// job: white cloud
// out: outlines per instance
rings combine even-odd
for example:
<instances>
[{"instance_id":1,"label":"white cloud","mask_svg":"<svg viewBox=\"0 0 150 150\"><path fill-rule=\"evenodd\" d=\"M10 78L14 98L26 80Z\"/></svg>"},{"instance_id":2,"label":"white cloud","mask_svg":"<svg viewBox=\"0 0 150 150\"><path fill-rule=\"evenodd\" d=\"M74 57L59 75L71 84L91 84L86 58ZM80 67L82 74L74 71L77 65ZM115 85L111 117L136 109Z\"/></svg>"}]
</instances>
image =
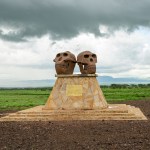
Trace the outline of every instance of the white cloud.
<instances>
[{"instance_id":1,"label":"white cloud","mask_svg":"<svg viewBox=\"0 0 150 150\"><path fill-rule=\"evenodd\" d=\"M12 79L27 80L32 79L30 80L37 79L54 78L54 70L50 68L54 67L51 56L53 52L51 52L50 47L50 43L48 36L45 36L39 39L35 38L29 39L29 42L23 43L13 43L0 40L0 48L1 46L0 53L0 79Z\"/></svg>"},{"instance_id":2,"label":"white cloud","mask_svg":"<svg viewBox=\"0 0 150 150\"><path fill-rule=\"evenodd\" d=\"M128 33L122 30L120 30L116 32L111 36L107 37L101 37L97 38L92 34L81 34L77 37L70 40L56 42L52 49L55 51L55 49L60 49L60 51L67 50L73 50L73 53L77 55L79 53L84 50L90 50L96 53L98 57L97 71L103 75L108 75L116 77L131 77L148 78L150 73L150 68L149 64L150 64L149 58L150 54L150 47L149 43L150 35L150 31L145 28L145 30L140 28L132 33ZM136 73L139 72L140 74Z\"/></svg>"},{"instance_id":3,"label":"white cloud","mask_svg":"<svg viewBox=\"0 0 150 150\"><path fill-rule=\"evenodd\" d=\"M72 39L68 40L54 41L50 39L48 35L46 35L40 38L31 38L26 42L14 43L1 40L0 41L0 79L26 80L35 80L54 78L55 71L53 59L54 59L56 54L59 52L68 50L72 52L77 56L81 51L88 50L92 51L97 54L98 58L97 68L97 72L103 75L107 75L117 77L128 77L149 78L150 72L150 62L149 58L150 54L150 47L149 43L150 35L150 31L146 29L141 28L129 34L127 32L120 30L116 32L112 35L108 37L96 37L92 34L88 34L82 33L78 36ZM76 72L79 72L78 66L76 64Z\"/></svg>"},{"instance_id":4,"label":"white cloud","mask_svg":"<svg viewBox=\"0 0 150 150\"><path fill-rule=\"evenodd\" d=\"M103 25L100 25L99 28L101 34L109 34L109 30L107 26Z\"/></svg>"}]
</instances>

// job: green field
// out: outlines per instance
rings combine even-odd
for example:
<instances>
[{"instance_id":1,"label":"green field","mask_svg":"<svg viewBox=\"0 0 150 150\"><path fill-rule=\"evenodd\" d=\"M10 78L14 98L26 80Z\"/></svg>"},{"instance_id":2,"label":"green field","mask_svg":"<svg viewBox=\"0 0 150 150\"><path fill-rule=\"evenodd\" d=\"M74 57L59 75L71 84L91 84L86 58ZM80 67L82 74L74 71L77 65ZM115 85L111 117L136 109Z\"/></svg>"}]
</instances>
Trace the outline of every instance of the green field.
<instances>
[{"instance_id":1,"label":"green field","mask_svg":"<svg viewBox=\"0 0 150 150\"><path fill-rule=\"evenodd\" d=\"M0 89L0 110L16 110L23 109L39 105L45 104L45 103L47 100L52 88L39 88L35 89ZM131 88L125 87L121 88L119 87L115 87L109 86L111 87L104 87L106 86L102 87L102 90L107 100L107 102L111 103L119 101L134 100L149 99L150 101L150 87L129 87Z\"/></svg>"},{"instance_id":2,"label":"green field","mask_svg":"<svg viewBox=\"0 0 150 150\"><path fill-rule=\"evenodd\" d=\"M28 107L32 107L37 105L41 105L45 103L51 91L51 89L3 89L5 90L0 90L0 109L23 109Z\"/></svg>"}]
</instances>

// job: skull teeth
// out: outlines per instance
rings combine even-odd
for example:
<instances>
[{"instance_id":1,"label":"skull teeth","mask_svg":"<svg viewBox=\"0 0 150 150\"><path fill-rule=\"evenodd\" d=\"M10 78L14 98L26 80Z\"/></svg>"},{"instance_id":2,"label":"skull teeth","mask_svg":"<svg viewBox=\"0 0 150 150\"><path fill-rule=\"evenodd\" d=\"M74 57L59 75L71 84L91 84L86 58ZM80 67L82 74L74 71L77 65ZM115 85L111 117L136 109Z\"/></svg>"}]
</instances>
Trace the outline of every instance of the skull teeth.
<instances>
[{"instance_id":1,"label":"skull teeth","mask_svg":"<svg viewBox=\"0 0 150 150\"><path fill-rule=\"evenodd\" d=\"M96 69L96 66L92 65L88 65L87 68L88 69L94 69L92 68Z\"/></svg>"}]
</instances>

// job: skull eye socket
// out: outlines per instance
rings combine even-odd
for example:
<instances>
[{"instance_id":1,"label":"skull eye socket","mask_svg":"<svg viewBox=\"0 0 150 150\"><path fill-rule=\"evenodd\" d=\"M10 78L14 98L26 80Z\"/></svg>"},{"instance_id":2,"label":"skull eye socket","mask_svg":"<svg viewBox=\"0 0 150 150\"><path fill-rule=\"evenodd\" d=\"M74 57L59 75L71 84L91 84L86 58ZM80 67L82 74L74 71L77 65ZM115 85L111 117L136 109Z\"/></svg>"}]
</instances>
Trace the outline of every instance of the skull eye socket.
<instances>
[{"instance_id":1,"label":"skull eye socket","mask_svg":"<svg viewBox=\"0 0 150 150\"><path fill-rule=\"evenodd\" d=\"M96 55L94 54L91 55L93 56L91 57L96 58Z\"/></svg>"},{"instance_id":2,"label":"skull eye socket","mask_svg":"<svg viewBox=\"0 0 150 150\"><path fill-rule=\"evenodd\" d=\"M69 55L67 53L63 53L63 57L64 55L65 57Z\"/></svg>"},{"instance_id":3,"label":"skull eye socket","mask_svg":"<svg viewBox=\"0 0 150 150\"><path fill-rule=\"evenodd\" d=\"M84 58L89 58L89 55L85 54L87 55L84 55Z\"/></svg>"},{"instance_id":4,"label":"skull eye socket","mask_svg":"<svg viewBox=\"0 0 150 150\"><path fill-rule=\"evenodd\" d=\"M59 52L56 56L56 57L60 57L60 53Z\"/></svg>"}]
</instances>

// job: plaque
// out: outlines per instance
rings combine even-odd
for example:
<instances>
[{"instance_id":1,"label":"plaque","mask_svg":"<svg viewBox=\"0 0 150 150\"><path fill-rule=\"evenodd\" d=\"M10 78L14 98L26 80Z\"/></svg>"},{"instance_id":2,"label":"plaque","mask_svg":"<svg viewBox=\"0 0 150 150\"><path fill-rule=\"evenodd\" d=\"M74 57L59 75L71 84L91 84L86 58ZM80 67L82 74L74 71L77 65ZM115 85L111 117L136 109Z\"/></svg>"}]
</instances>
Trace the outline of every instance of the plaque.
<instances>
[{"instance_id":1,"label":"plaque","mask_svg":"<svg viewBox=\"0 0 150 150\"><path fill-rule=\"evenodd\" d=\"M83 90L82 89L82 85L67 85L66 88L66 95L69 96L82 96Z\"/></svg>"}]
</instances>

